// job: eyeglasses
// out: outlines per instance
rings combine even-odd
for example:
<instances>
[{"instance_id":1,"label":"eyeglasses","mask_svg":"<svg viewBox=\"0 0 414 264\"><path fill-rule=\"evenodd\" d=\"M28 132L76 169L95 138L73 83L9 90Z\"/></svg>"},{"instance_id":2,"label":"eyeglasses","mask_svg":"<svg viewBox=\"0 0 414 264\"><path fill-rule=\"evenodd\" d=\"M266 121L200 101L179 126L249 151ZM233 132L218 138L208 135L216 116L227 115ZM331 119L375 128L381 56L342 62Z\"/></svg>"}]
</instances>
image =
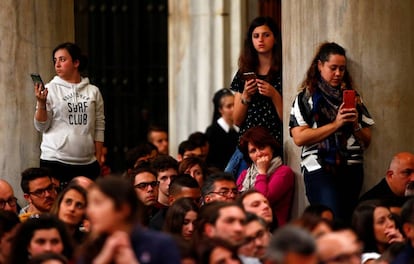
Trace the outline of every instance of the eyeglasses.
<instances>
[{"instance_id":1,"label":"eyeglasses","mask_svg":"<svg viewBox=\"0 0 414 264\"><path fill-rule=\"evenodd\" d=\"M154 188L159 185L159 181L153 181L151 182L144 182L134 185L134 188L139 188L137 189L145 190L148 186L152 186L150 187Z\"/></svg>"},{"instance_id":2,"label":"eyeglasses","mask_svg":"<svg viewBox=\"0 0 414 264\"><path fill-rule=\"evenodd\" d=\"M244 240L245 244L246 244L250 243L256 240L256 239L260 239L264 236L267 231L265 230L260 230L253 236L249 236L245 237L245 242Z\"/></svg>"},{"instance_id":3,"label":"eyeglasses","mask_svg":"<svg viewBox=\"0 0 414 264\"><path fill-rule=\"evenodd\" d=\"M6 204L6 203L11 207L12 207L16 206L17 200L17 198L15 197L10 197L10 198L6 200L0 199L0 209L4 209L4 208Z\"/></svg>"},{"instance_id":4,"label":"eyeglasses","mask_svg":"<svg viewBox=\"0 0 414 264\"><path fill-rule=\"evenodd\" d=\"M216 194L221 196L226 197L230 196L231 194L235 196L239 195L239 191L236 189L223 189L223 190L216 192L211 192L207 194Z\"/></svg>"},{"instance_id":5,"label":"eyeglasses","mask_svg":"<svg viewBox=\"0 0 414 264\"><path fill-rule=\"evenodd\" d=\"M57 194L57 189L55 185L54 184L50 184L48 187L41 189L36 190L32 192L30 192L28 193L37 197L41 198L45 197L47 191L50 194Z\"/></svg>"}]
</instances>

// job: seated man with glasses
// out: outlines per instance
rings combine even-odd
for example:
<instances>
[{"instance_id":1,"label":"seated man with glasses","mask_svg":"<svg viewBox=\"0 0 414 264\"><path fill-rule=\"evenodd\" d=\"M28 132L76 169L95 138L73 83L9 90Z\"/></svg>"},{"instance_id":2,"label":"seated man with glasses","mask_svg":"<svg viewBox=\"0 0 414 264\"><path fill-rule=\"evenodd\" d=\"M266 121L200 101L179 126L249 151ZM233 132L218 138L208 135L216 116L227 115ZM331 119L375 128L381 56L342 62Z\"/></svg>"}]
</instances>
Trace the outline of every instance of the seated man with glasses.
<instances>
[{"instance_id":1,"label":"seated man with glasses","mask_svg":"<svg viewBox=\"0 0 414 264\"><path fill-rule=\"evenodd\" d=\"M0 179L0 209L2 210L9 211L13 212L17 214L17 199L14 195L14 192L12 186L6 181L2 179Z\"/></svg>"},{"instance_id":2,"label":"seated man with glasses","mask_svg":"<svg viewBox=\"0 0 414 264\"><path fill-rule=\"evenodd\" d=\"M24 221L33 214L38 214L45 213L49 212L57 196L58 190L57 184L52 177L51 171L46 168L29 168L22 172L21 176L22 176L20 184L24 194L24 197L28 203L27 207L22 208L19 214L20 220Z\"/></svg>"},{"instance_id":3,"label":"seated man with glasses","mask_svg":"<svg viewBox=\"0 0 414 264\"><path fill-rule=\"evenodd\" d=\"M245 224L244 231L245 240L243 245L238 250L240 258L246 263L263 263L264 258L270 241L271 235L269 231L267 222L262 218L253 213L246 213L246 220Z\"/></svg>"},{"instance_id":4,"label":"seated man with glasses","mask_svg":"<svg viewBox=\"0 0 414 264\"><path fill-rule=\"evenodd\" d=\"M145 209L144 223L148 224L149 220L151 219L158 209L155 206L157 202L158 198L159 186L159 182L156 177L157 172L150 167L148 163L143 163L128 173L128 177L132 185L134 186L137 197L145 206L146 210Z\"/></svg>"},{"instance_id":5,"label":"seated man with glasses","mask_svg":"<svg viewBox=\"0 0 414 264\"><path fill-rule=\"evenodd\" d=\"M204 203L209 203L215 201L227 201L225 202L235 201L239 193L234 179L232 174L224 172L218 172L209 176L204 182L201 189L203 199Z\"/></svg>"}]
</instances>

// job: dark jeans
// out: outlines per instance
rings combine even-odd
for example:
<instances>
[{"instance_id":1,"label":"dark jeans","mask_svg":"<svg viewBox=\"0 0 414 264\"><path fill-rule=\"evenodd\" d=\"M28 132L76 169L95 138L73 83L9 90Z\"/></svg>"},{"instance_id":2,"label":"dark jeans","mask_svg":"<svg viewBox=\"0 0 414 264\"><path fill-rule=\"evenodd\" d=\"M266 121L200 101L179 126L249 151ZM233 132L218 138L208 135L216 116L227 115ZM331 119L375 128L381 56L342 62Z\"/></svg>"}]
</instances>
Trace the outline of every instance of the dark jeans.
<instances>
[{"instance_id":1,"label":"dark jeans","mask_svg":"<svg viewBox=\"0 0 414 264\"><path fill-rule=\"evenodd\" d=\"M311 205L314 204L321 204L327 206L332 209L336 218L348 224L350 222L353 211L356 207L363 182L363 164L357 164L355 165L329 166L322 166L324 167L310 173L303 167L303 172L306 191L306 195Z\"/></svg>"},{"instance_id":2,"label":"dark jeans","mask_svg":"<svg viewBox=\"0 0 414 264\"><path fill-rule=\"evenodd\" d=\"M95 180L100 174L100 166L97 160L91 164L81 165L75 165L67 164L55 161L40 160L40 166L49 168L52 172L53 176L60 180L60 187L63 188L76 176L85 176L93 180Z\"/></svg>"}]
</instances>

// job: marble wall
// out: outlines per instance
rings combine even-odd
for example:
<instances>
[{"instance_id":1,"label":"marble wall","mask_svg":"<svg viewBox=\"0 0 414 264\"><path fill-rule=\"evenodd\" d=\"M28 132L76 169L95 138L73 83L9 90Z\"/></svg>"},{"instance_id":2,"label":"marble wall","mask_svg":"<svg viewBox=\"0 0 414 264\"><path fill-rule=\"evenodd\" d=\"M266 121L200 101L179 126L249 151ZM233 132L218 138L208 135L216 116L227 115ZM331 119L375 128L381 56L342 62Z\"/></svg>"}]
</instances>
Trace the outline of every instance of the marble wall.
<instances>
[{"instance_id":1,"label":"marble wall","mask_svg":"<svg viewBox=\"0 0 414 264\"><path fill-rule=\"evenodd\" d=\"M62 41L74 41L74 23L73 0L1 0L0 5L0 99L0 143L1 147L0 156L0 167L1 171L0 178L6 179L12 184L19 199L19 203L24 203L20 187L20 174L22 170L32 166L38 166L40 151L39 147L40 141L40 136L33 127L33 118L35 107L35 100L32 82L29 74L34 71L41 74L45 82L51 79L53 75L53 67L51 53L54 47Z\"/></svg>"}]
</instances>

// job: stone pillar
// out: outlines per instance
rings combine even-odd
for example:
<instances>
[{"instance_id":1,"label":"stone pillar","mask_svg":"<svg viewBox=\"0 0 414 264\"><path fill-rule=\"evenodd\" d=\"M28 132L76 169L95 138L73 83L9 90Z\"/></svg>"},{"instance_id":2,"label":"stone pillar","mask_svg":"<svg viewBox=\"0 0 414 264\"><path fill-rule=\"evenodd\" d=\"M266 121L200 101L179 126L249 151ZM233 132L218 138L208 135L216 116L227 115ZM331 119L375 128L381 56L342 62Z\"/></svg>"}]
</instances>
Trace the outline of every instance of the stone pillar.
<instances>
[{"instance_id":1,"label":"stone pillar","mask_svg":"<svg viewBox=\"0 0 414 264\"><path fill-rule=\"evenodd\" d=\"M179 143L187 138L190 133L197 131L204 131L211 122L213 109L212 98L215 91L224 87L229 87L233 75L237 69L237 59L240 49L242 35L240 35L242 23L241 8L240 0L211 0L207 1L185 0L169 0L169 130L170 154L176 158Z\"/></svg>"},{"instance_id":2,"label":"stone pillar","mask_svg":"<svg viewBox=\"0 0 414 264\"><path fill-rule=\"evenodd\" d=\"M0 97L0 120L1 125L0 134L0 143L2 151L0 151L0 164L1 172L0 177L10 182L13 186L20 204L24 203L20 186L20 173L26 168L39 165L40 147L40 135L33 127L33 118L36 102L32 83L29 73L34 72L40 73L44 82L48 82L54 74L51 53L54 47L63 41L74 41L74 9L72 0L24 0L20 1L10 0L1 0L0 5Z\"/></svg>"},{"instance_id":3,"label":"stone pillar","mask_svg":"<svg viewBox=\"0 0 414 264\"><path fill-rule=\"evenodd\" d=\"M288 164L294 168L299 176L300 149L293 142L289 136L287 127L291 103L296 95L298 86L302 80L319 43L325 41L333 41L343 46L347 51L349 69L356 85L356 89L362 94L364 101L376 123L372 131L372 142L365 154L365 180L364 189L370 188L384 176L391 158L395 153L403 150L414 152L414 118L412 118L414 97L412 70L414 66L414 37L412 33L414 28L414 18L411 13L414 8L414 2L410 0L393 1L383 0L292 0L282 2L283 69L285 142ZM302 177L298 176L297 200L295 204L294 214L300 213L306 204Z\"/></svg>"}]
</instances>

